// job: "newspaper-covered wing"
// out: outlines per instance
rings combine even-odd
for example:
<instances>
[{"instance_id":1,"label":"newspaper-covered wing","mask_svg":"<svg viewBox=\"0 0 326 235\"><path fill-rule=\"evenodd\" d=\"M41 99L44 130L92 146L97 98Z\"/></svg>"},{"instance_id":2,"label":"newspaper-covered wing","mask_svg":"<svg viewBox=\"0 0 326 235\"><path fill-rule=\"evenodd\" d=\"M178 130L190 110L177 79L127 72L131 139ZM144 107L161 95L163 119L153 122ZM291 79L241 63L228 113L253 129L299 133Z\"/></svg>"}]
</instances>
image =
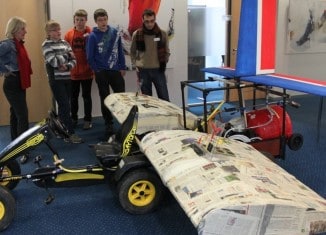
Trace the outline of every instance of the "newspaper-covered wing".
<instances>
[{"instance_id":1,"label":"newspaper-covered wing","mask_svg":"<svg viewBox=\"0 0 326 235\"><path fill-rule=\"evenodd\" d=\"M120 124L124 121L133 105L138 105L139 115L137 134L142 134L151 131L163 130L180 129L184 129L183 122L183 110L175 104L160 99L152 96L142 95L135 93L129 92L124 93L117 93L111 94L106 98L104 102L106 106L117 120ZM198 117L192 113L187 111L186 116L187 129L195 129Z\"/></svg>"},{"instance_id":2,"label":"newspaper-covered wing","mask_svg":"<svg viewBox=\"0 0 326 235\"><path fill-rule=\"evenodd\" d=\"M200 234L305 234L326 232L326 200L266 157L251 146L241 142L208 134L185 130L167 130L148 134L141 140L140 147L161 177L162 181L169 189L197 229Z\"/></svg>"}]
</instances>

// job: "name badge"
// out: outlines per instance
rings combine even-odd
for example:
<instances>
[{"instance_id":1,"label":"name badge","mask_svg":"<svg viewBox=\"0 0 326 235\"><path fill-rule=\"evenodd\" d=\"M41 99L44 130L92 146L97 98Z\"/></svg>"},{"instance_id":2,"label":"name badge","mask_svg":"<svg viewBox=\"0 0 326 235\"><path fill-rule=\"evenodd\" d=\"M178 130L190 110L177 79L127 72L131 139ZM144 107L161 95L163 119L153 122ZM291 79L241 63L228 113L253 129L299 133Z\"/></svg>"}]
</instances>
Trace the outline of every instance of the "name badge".
<instances>
[{"instance_id":1,"label":"name badge","mask_svg":"<svg viewBox=\"0 0 326 235\"><path fill-rule=\"evenodd\" d=\"M159 39L161 38L158 37L154 38L155 43L156 42L161 40Z\"/></svg>"}]
</instances>

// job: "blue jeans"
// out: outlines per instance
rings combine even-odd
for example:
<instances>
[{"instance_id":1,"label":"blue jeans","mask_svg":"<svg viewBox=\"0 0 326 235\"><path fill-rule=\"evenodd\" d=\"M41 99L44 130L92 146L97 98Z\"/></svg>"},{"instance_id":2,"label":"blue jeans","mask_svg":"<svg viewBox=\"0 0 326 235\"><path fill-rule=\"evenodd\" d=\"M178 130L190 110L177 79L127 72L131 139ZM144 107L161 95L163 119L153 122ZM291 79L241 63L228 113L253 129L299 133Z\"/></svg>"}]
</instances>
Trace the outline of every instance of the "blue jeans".
<instances>
[{"instance_id":1,"label":"blue jeans","mask_svg":"<svg viewBox=\"0 0 326 235\"><path fill-rule=\"evenodd\" d=\"M146 69L140 68L138 73L140 81L142 93L146 95L152 96L152 82L154 85L158 98L168 101L169 101L169 95L168 91L166 78L165 73L161 71L158 69Z\"/></svg>"},{"instance_id":2,"label":"blue jeans","mask_svg":"<svg viewBox=\"0 0 326 235\"><path fill-rule=\"evenodd\" d=\"M11 139L13 140L28 129L29 127L28 113L28 109L26 99L26 90L21 89L21 84L19 72L16 72L12 75L6 76L3 85L3 89L6 97L10 105L10 123Z\"/></svg>"},{"instance_id":3,"label":"blue jeans","mask_svg":"<svg viewBox=\"0 0 326 235\"><path fill-rule=\"evenodd\" d=\"M72 121L70 113L70 107L71 87L71 79L59 80L50 79L49 82L52 92L53 96L56 101L58 105L58 116L65 126L70 134L74 134L73 124Z\"/></svg>"},{"instance_id":4,"label":"blue jeans","mask_svg":"<svg viewBox=\"0 0 326 235\"><path fill-rule=\"evenodd\" d=\"M72 85L71 102L71 116L73 120L78 120L78 111L79 107L78 98L79 100L80 86L82 89L82 95L84 107L84 121L88 121L91 122L92 120L92 102L91 91L92 83L93 79L87 79L85 80L71 80Z\"/></svg>"}]
</instances>

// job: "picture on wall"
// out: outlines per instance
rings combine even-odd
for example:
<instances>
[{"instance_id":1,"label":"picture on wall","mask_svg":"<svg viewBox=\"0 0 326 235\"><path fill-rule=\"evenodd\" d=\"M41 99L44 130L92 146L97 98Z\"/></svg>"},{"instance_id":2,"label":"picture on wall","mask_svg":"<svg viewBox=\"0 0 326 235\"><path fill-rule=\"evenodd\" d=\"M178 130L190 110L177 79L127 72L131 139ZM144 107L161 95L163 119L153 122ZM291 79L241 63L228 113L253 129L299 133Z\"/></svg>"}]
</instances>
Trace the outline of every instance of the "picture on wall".
<instances>
[{"instance_id":1,"label":"picture on wall","mask_svg":"<svg viewBox=\"0 0 326 235\"><path fill-rule=\"evenodd\" d=\"M288 22L287 45L287 53L326 53L326 0L290 0L288 15Z\"/></svg>"}]
</instances>

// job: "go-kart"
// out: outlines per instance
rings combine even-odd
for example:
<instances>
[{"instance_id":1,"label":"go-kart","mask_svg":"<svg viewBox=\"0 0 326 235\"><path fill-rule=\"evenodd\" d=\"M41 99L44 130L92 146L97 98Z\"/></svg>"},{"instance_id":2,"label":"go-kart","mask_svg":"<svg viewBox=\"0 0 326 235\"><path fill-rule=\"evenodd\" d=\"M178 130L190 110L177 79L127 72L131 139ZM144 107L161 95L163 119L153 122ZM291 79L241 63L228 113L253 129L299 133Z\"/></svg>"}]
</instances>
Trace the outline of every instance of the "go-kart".
<instances>
[{"instance_id":1,"label":"go-kart","mask_svg":"<svg viewBox=\"0 0 326 235\"><path fill-rule=\"evenodd\" d=\"M138 106L133 106L124 122L115 136L108 142L93 145L98 162L93 165L67 167L62 164L63 160L51 142L52 137L68 138L66 129L59 120L55 113L52 111L47 119L37 124L25 132L12 142L0 152L0 231L5 230L11 223L15 215L15 199L12 194L11 190L15 188L21 180L29 180L35 183L36 186L47 189L57 187L68 187L83 186L101 183L108 183L113 180L117 184L118 198L123 208L127 211L134 214L142 214L147 213L155 209L161 198L163 186L160 179L152 168L150 163L140 151L135 143L135 139L138 120ZM37 156L33 161L38 165L33 173L25 174L21 174L20 164L15 159L24 153L40 145L41 143L45 144L53 154L53 165L42 166L42 156ZM52 202L54 198L53 194L48 193L48 198L44 201L48 204Z\"/></svg>"}]
</instances>

